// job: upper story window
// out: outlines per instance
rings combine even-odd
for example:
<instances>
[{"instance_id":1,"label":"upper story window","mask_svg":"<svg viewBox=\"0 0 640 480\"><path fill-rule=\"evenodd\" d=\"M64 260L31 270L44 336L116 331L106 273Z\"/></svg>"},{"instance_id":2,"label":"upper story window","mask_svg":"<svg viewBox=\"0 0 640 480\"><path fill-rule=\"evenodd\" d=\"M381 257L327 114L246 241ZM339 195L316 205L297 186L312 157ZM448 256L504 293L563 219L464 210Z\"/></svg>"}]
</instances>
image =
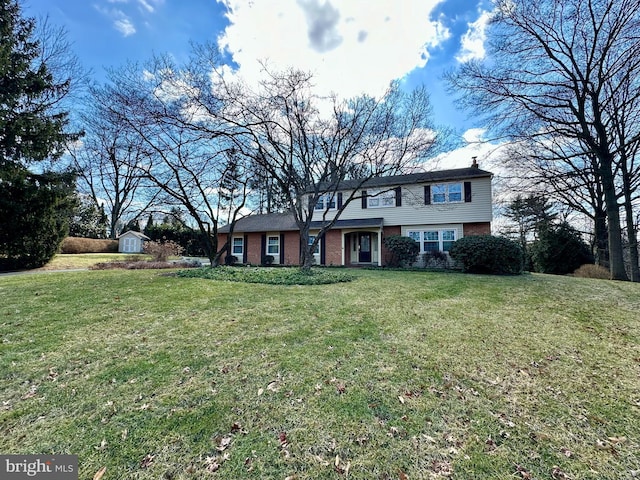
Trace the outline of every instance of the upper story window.
<instances>
[{"instance_id":1,"label":"upper story window","mask_svg":"<svg viewBox=\"0 0 640 480\"><path fill-rule=\"evenodd\" d=\"M319 197L314 209L317 210L330 210L336 208L336 201L334 196L330 195L323 195Z\"/></svg>"},{"instance_id":2,"label":"upper story window","mask_svg":"<svg viewBox=\"0 0 640 480\"><path fill-rule=\"evenodd\" d=\"M463 201L463 187L462 183L454 183L450 184L437 184L431 186L431 203L435 204L444 203L454 203Z\"/></svg>"},{"instance_id":3,"label":"upper story window","mask_svg":"<svg viewBox=\"0 0 640 480\"><path fill-rule=\"evenodd\" d=\"M367 192L367 208L381 208L392 207L396 206L396 189L382 192L378 191L371 191Z\"/></svg>"}]
</instances>

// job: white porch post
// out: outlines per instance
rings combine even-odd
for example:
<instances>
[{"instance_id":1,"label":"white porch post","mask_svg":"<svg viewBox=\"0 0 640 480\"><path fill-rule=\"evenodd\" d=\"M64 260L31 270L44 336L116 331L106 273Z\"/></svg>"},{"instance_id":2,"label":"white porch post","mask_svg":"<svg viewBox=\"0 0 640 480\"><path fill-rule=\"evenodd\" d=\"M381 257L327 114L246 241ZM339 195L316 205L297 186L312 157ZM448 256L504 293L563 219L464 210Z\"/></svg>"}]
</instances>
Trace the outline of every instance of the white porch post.
<instances>
[{"instance_id":1,"label":"white porch post","mask_svg":"<svg viewBox=\"0 0 640 480\"><path fill-rule=\"evenodd\" d=\"M381 267L382 265L382 239L383 227L379 227L378 244L378 266Z\"/></svg>"},{"instance_id":2,"label":"white porch post","mask_svg":"<svg viewBox=\"0 0 640 480\"><path fill-rule=\"evenodd\" d=\"M345 234L341 229L341 265L344 266L345 264Z\"/></svg>"}]
</instances>

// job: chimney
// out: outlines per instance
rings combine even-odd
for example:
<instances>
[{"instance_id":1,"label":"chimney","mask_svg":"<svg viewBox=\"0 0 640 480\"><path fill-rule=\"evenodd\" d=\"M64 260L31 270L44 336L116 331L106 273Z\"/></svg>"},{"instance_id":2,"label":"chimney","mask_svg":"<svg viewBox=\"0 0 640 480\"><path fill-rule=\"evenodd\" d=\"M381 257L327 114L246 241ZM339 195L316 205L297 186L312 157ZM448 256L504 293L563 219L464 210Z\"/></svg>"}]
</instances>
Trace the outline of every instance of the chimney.
<instances>
[{"instance_id":1,"label":"chimney","mask_svg":"<svg viewBox=\"0 0 640 480\"><path fill-rule=\"evenodd\" d=\"M471 167L474 168L479 168L479 166L477 162L477 156L473 156L472 159L472 163Z\"/></svg>"}]
</instances>

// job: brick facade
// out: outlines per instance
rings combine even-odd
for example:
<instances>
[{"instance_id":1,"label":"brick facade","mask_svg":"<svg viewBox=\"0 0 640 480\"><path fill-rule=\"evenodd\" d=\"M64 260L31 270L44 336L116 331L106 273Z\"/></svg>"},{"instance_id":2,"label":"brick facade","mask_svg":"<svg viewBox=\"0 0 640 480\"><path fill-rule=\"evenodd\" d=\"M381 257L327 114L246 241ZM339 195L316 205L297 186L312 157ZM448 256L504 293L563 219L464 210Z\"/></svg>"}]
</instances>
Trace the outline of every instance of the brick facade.
<instances>
[{"instance_id":1,"label":"brick facade","mask_svg":"<svg viewBox=\"0 0 640 480\"><path fill-rule=\"evenodd\" d=\"M385 237L390 236L397 235L401 235L401 226L390 226L383 228L382 245L381 247L382 249L381 253L382 265L386 265L389 264L391 257L391 253L386 249L384 241Z\"/></svg>"},{"instance_id":2,"label":"brick facade","mask_svg":"<svg viewBox=\"0 0 640 480\"><path fill-rule=\"evenodd\" d=\"M480 235L491 235L491 224L488 222L483 222L481 223L465 223L463 226L463 236Z\"/></svg>"},{"instance_id":3,"label":"brick facade","mask_svg":"<svg viewBox=\"0 0 640 480\"><path fill-rule=\"evenodd\" d=\"M329 230L325 235L324 239L325 243L325 265L342 265L342 235L341 230Z\"/></svg>"}]
</instances>

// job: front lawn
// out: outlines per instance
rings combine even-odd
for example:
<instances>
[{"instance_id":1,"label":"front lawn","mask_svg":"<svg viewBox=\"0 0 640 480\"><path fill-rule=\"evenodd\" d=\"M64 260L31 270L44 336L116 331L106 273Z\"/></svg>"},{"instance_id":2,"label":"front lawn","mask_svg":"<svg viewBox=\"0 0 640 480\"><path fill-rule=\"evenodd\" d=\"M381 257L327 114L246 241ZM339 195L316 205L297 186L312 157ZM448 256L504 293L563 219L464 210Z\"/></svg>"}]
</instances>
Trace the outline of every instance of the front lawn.
<instances>
[{"instance_id":1,"label":"front lawn","mask_svg":"<svg viewBox=\"0 0 640 480\"><path fill-rule=\"evenodd\" d=\"M104 479L316 479L525 478L620 479L640 475L640 285L599 280L533 275L501 277L421 272L351 271L355 282L305 286L268 285L166 276L154 271L91 271L0 277L0 453L63 453L79 455L80 479L90 479L105 466Z\"/></svg>"}]
</instances>

